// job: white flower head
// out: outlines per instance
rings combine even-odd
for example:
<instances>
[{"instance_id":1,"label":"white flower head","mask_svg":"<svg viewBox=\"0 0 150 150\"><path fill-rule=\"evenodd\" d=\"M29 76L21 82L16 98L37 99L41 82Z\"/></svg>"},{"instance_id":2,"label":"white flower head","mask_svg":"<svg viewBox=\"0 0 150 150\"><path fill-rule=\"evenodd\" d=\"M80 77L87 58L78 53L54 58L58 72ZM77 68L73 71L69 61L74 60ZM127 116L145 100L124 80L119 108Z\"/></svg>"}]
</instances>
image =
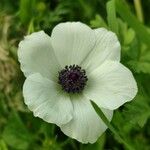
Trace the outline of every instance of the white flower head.
<instances>
[{"instance_id":1,"label":"white flower head","mask_svg":"<svg viewBox=\"0 0 150 150\"><path fill-rule=\"evenodd\" d=\"M34 116L40 117L47 122L57 124L65 134L83 143L94 143L98 138L107 128L103 121L99 117L92 106L90 100L94 101L98 105L109 120L111 120L113 115L113 110L118 108L126 102L131 101L135 96L137 92L137 86L131 71L120 63L120 44L115 34L103 28L93 29L84 24L79 22L67 22L58 24L53 30L51 36L49 36L43 31L36 32L26 36L24 40L20 42L19 46L18 55L22 70L25 74L26 78L23 88L23 92L25 103L34 114Z\"/></svg>"}]
</instances>

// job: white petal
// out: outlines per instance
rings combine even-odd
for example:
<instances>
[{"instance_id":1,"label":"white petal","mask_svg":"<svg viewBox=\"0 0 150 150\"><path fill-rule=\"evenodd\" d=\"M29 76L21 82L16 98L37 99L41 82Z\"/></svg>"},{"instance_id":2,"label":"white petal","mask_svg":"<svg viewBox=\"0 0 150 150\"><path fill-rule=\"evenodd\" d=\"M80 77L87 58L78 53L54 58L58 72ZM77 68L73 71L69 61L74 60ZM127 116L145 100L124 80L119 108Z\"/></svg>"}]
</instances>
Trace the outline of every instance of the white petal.
<instances>
[{"instance_id":1,"label":"white petal","mask_svg":"<svg viewBox=\"0 0 150 150\"><path fill-rule=\"evenodd\" d=\"M53 29L51 37L52 39L52 44L56 54L59 61L63 68L66 65L76 64L79 65L92 49L95 43L95 35L93 30L86 25L82 23L78 22L68 22L66 23L61 23L59 24Z\"/></svg>"},{"instance_id":2,"label":"white petal","mask_svg":"<svg viewBox=\"0 0 150 150\"><path fill-rule=\"evenodd\" d=\"M84 93L87 97L95 102L100 107L106 108L112 110L113 110L124 104L124 103L132 100L135 96L137 92L137 85L135 80L130 70L124 66L120 63L116 61L106 61L98 68L91 73L88 77L88 84L86 89L85 87Z\"/></svg>"},{"instance_id":3,"label":"white petal","mask_svg":"<svg viewBox=\"0 0 150 150\"><path fill-rule=\"evenodd\" d=\"M72 119L72 115L73 109L72 104L68 95L65 95L59 91L57 85L52 81L43 77L38 73L28 76L26 80L23 87L23 93L26 105L28 105L29 108L32 112L33 110L34 115L37 116L50 123L54 123L58 125L64 124L71 120Z\"/></svg>"},{"instance_id":4,"label":"white petal","mask_svg":"<svg viewBox=\"0 0 150 150\"><path fill-rule=\"evenodd\" d=\"M26 77L34 73L39 73L43 76L51 79L54 80L58 71L60 66L59 65L54 53L53 49L51 45L50 37L42 31L38 32L36 32L31 34L31 35L26 36L24 40L19 43L18 55L20 63L21 63L21 68L24 73Z\"/></svg>"},{"instance_id":5,"label":"white petal","mask_svg":"<svg viewBox=\"0 0 150 150\"><path fill-rule=\"evenodd\" d=\"M120 51L121 49L120 44L115 33L112 32L107 30L104 28L100 28L95 30L94 29L96 38L96 42L95 46L91 52L88 56L86 60L84 61L82 65L84 69L88 70L90 72L96 68L100 65L106 60L109 60L120 61Z\"/></svg>"},{"instance_id":6,"label":"white petal","mask_svg":"<svg viewBox=\"0 0 150 150\"><path fill-rule=\"evenodd\" d=\"M103 121L101 119L97 114L88 99L81 95L77 96L71 97L72 103L73 103L74 113L73 119L68 123L64 125L61 126L61 129L64 133L65 134L72 138L73 138L83 143L95 143L98 138L107 128ZM102 109L102 110L110 121L113 115L113 111Z\"/></svg>"}]
</instances>

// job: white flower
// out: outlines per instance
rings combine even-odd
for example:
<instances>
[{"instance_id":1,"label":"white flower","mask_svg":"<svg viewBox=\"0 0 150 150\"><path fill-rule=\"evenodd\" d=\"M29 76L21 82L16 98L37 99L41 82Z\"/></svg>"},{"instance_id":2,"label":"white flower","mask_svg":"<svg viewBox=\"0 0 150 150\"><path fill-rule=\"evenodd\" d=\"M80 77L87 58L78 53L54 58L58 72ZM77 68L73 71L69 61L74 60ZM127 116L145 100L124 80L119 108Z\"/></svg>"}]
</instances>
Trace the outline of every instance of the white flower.
<instances>
[{"instance_id":1,"label":"white flower","mask_svg":"<svg viewBox=\"0 0 150 150\"><path fill-rule=\"evenodd\" d=\"M20 42L18 52L19 60L21 64L21 68L27 78L25 81L23 88L23 92L25 103L34 114L34 116L37 116L50 123L54 123L60 127L65 134L83 143L94 143L98 138L107 128L103 121L99 117L92 106L90 100L94 101L101 109L109 120L111 120L113 115L113 110L124 104L124 103L132 100L135 96L137 92L137 86L131 71L120 63L120 44L115 34L103 28L100 28L93 30L84 24L79 22L69 22L65 23L60 23L53 29L51 37L46 34L42 31L26 36L24 40Z\"/></svg>"}]
</instances>

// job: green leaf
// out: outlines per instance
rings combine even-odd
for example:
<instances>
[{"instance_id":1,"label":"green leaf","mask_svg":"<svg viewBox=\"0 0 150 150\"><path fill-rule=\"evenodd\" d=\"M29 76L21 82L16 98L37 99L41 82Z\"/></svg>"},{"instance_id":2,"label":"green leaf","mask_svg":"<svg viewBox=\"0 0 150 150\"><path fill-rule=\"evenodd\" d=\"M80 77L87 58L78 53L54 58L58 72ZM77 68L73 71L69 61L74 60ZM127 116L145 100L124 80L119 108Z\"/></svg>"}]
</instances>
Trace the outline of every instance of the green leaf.
<instances>
[{"instance_id":1,"label":"green leaf","mask_svg":"<svg viewBox=\"0 0 150 150\"><path fill-rule=\"evenodd\" d=\"M103 18L99 15L97 14L95 17L95 19L90 21L91 27L95 28L102 27L108 28L106 23Z\"/></svg>"},{"instance_id":2,"label":"green leaf","mask_svg":"<svg viewBox=\"0 0 150 150\"><path fill-rule=\"evenodd\" d=\"M148 98L149 99L146 95L142 94L143 95L139 94L138 94L136 98L130 103L125 106L124 114L125 120L126 122L134 124L139 124L139 126L143 127L147 121L150 116L150 106L148 102Z\"/></svg>"},{"instance_id":3,"label":"green leaf","mask_svg":"<svg viewBox=\"0 0 150 150\"><path fill-rule=\"evenodd\" d=\"M107 17L108 23L110 30L114 32L118 35L118 25L116 15L115 0L112 0L108 2L107 3L106 7L107 11Z\"/></svg>"},{"instance_id":4,"label":"green leaf","mask_svg":"<svg viewBox=\"0 0 150 150\"><path fill-rule=\"evenodd\" d=\"M150 62L144 61L136 61L132 60L128 62L128 63L133 70L138 73L142 73L140 72L145 73L146 73L150 74Z\"/></svg>"},{"instance_id":5,"label":"green leaf","mask_svg":"<svg viewBox=\"0 0 150 150\"><path fill-rule=\"evenodd\" d=\"M128 27L128 24L120 19L119 17L117 20L118 24L119 36L119 40L121 41L121 45L124 46L128 46L133 43L133 41L135 38L136 37L135 32L131 27Z\"/></svg>"},{"instance_id":6,"label":"green leaf","mask_svg":"<svg viewBox=\"0 0 150 150\"><path fill-rule=\"evenodd\" d=\"M132 60L128 62L128 63L133 70L138 73L145 73L150 74L150 53L148 49L144 50L142 47L141 52L139 56L138 60Z\"/></svg>"},{"instance_id":7,"label":"green leaf","mask_svg":"<svg viewBox=\"0 0 150 150\"><path fill-rule=\"evenodd\" d=\"M141 40L142 41L148 45L150 45L150 34L147 29L143 24L139 22L137 18L132 14L128 8L126 3L124 2L126 1L120 0L115 0L116 2L116 10L118 13L123 19L124 20L133 28L138 36Z\"/></svg>"},{"instance_id":8,"label":"green leaf","mask_svg":"<svg viewBox=\"0 0 150 150\"><path fill-rule=\"evenodd\" d=\"M32 138L22 122L17 113L13 112L9 119L7 124L2 135L3 138L6 143L10 146L16 149L22 150L26 150L32 140Z\"/></svg>"},{"instance_id":9,"label":"green leaf","mask_svg":"<svg viewBox=\"0 0 150 150\"><path fill-rule=\"evenodd\" d=\"M129 28L126 33L124 39L124 44L126 45L130 44L133 40L135 36L135 33L133 29L131 28Z\"/></svg>"}]
</instances>

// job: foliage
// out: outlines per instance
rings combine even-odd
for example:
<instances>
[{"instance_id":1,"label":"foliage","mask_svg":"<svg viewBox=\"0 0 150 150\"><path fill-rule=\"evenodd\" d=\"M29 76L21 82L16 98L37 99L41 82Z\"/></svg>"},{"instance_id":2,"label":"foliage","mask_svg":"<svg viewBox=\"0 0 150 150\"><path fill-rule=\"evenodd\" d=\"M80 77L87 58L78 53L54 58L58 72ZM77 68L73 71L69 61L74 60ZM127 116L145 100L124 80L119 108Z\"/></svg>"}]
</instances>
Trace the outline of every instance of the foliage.
<instances>
[{"instance_id":1,"label":"foliage","mask_svg":"<svg viewBox=\"0 0 150 150\"><path fill-rule=\"evenodd\" d=\"M65 136L55 125L47 123L38 118L33 117L32 113L28 111L27 107L24 105L22 95L22 88L24 77L19 68L19 64L17 60L17 50L18 44L25 34L40 30L44 30L48 34L50 34L52 29L57 23L67 21L80 21L89 25L93 28L104 27L116 33L122 45L122 63L131 69L137 81L139 92L133 101L124 105L115 111L112 124L127 143L137 150L150 150L150 93L150 49L150 10L148 6L150 6L150 0L142 1L141 5L143 9L143 13L133 1L117 0L111 0L108 2L104 0L78 0L74 1L70 0L22 0L18 1L2 0L0 2L0 150L65 150L69 149L78 150L101 150L108 149L117 150L128 149L122 144L120 144L119 139L108 130L103 134L96 143L92 145L90 144L84 145ZM139 12L143 17L142 21L138 16Z\"/></svg>"}]
</instances>

